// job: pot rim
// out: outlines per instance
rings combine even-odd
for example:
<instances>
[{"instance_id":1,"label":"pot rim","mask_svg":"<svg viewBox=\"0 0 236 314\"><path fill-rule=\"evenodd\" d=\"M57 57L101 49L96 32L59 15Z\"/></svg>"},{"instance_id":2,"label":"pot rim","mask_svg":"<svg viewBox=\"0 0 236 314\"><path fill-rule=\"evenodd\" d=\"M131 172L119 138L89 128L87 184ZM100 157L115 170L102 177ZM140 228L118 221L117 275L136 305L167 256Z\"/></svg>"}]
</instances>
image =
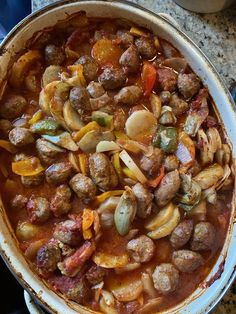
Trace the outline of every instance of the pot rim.
<instances>
[{"instance_id":1,"label":"pot rim","mask_svg":"<svg viewBox=\"0 0 236 314\"><path fill-rule=\"evenodd\" d=\"M126 0L65 0L53 3L41 8L30 14L21 21L9 32L5 38L0 44L0 49L4 49L4 48L13 38L16 34L21 32L28 24L45 13L47 13L56 8L63 7L70 5L78 4L82 3L91 3L102 4L102 3L123 5L127 7L132 7L145 12L153 17L155 17L165 22L171 28L182 37L186 44L192 46L196 50L199 59L201 58L204 62L208 64L210 70L215 77L216 81L223 91L224 95L227 97L228 103L232 112L236 117L236 109L234 102L230 93L224 81L218 73L216 69L211 62L195 43L184 33L177 27L171 23L168 19L161 15L153 12L137 4L130 2ZM8 267L14 276L20 283L37 301L44 308L49 311L52 311L56 313L54 308L49 305L40 298L41 297L36 295L30 284L22 278L22 275L17 274L6 253L3 249L0 242L0 253ZM217 304L224 295L233 282L236 276L236 269L232 268L230 274L227 274L228 279L222 290L218 294L211 303L207 305L204 309L204 313L209 313L212 308ZM230 243L231 239L225 239L224 247L226 244L226 240ZM233 231L229 229L226 234L229 235L230 231ZM186 301L186 299L180 303L182 304ZM6 221L5 223L7 226L8 224ZM190 303L196 299L194 298ZM231 224L233 225L232 219ZM202 295L200 293L199 297ZM71 308L72 312L74 310Z\"/></svg>"}]
</instances>

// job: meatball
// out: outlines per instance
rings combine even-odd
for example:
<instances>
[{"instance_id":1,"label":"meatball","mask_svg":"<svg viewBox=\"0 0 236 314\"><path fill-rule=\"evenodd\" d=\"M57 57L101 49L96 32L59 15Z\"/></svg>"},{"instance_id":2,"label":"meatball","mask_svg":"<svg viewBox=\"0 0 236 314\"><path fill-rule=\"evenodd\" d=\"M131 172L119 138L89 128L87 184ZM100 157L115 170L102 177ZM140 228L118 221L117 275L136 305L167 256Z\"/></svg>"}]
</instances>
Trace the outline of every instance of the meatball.
<instances>
[{"instance_id":1,"label":"meatball","mask_svg":"<svg viewBox=\"0 0 236 314\"><path fill-rule=\"evenodd\" d=\"M87 89L88 92L92 98L96 98L100 97L105 94L105 91L103 87L100 83L93 81L92 81L88 84Z\"/></svg>"},{"instance_id":2,"label":"meatball","mask_svg":"<svg viewBox=\"0 0 236 314\"><path fill-rule=\"evenodd\" d=\"M129 253L134 260L134 261L139 263L143 263L147 262L151 260L154 254L155 248L154 242L148 237L144 235L141 236L135 239L130 240L127 245L127 249Z\"/></svg>"},{"instance_id":3,"label":"meatball","mask_svg":"<svg viewBox=\"0 0 236 314\"><path fill-rule=\"evenodd\" d=\"M156 174L157 174L158 171L162 162L163 157L164 155L162 150L158 148L154 148L152 155L148 156L143 155L140 161L140 166L148 175L152 176Z\"/></svg>"},{"instance_id":4,"label":"meatball","mask_svg":"<svg viewBox=\"0 0 236 314\"><path fill-rule=\"evenodd\" d=\"M5 119L14 119L20 116L24 111L27 105L27 101L26 100L23 96L17 95L8 95L2 103L1 102L0 109L0 116Z\"/></svg>"},{"instance_id":5,"label":"meatball","mask_svg":"<svg viewBox=\"0 0 236 314\"><path fill-rule=\"evenodd\" d=\"M142 91L140 87L134 85L132 86L128 86L124 87L115 95L114 99L116 103L120 103L129 105L133 105L139 100L142 95Z\"/></svg>"},{"instance_id":6,"label":"meatball","mask_svg":"<svg viewBox=\"0 0 236 314\"><path fill-rule=\"evenodd\" d=\"M178 88L181 94L187 99L191 98L199 92L200 88L201 87L199 78L194 73L186 74L181 74L181 72L178 76L178 83L177 81Z\"/></svg>"},{"instance_id":7,"label":"meatball","mask_svg":"<svg viewBox=\"0 0 236 314\"><path fill-rule=\"evenodd\" d=\"M47 199L43 197L38 197L32 196L29 200L27 204L27 212L31 223L42 223L48 220L50 216L50 205Z\"/></svg>"},{"instance_id":8,"label":"meatball","mask_svg":"<svg viewBox=\"0 0 236 314\"><path fill-rule=\"evenodd\" d=\"M181 250L173 252L172 259L172 260L174 264L178 269L179 271L183 272L190 273L194 271L202 265L203 265L204 261L202 257L199 253L194 252L190 250Z\"/></svg>"},{"instance_id":9,"label":"meatball","mask_svg":"<svg viewBox=\"0 0 236 314\"><path fill-rule=\"evenodd\" d=\"M95 285L101 282L106 274L107 274L107 270L104 268L96 265L92 265L94 266L90 267L86 274L86 278L90 284Z\"/></svg>"},{"instance_id":10,"label":"meatball","mask_svg":"<svg viewBox=\"0 0 236 314\"><path fill-rule=\"evenodd\" d=\"M155 270L152 275L154 286L158 292L162 293L163 294L167 294L176 290L177 287L179 282L179 273L178 271L172 264L168 263L163 263L161 264L155 268Z\"/></svg>"},{"instance_id":11,"label":"meatball","mask_svg":"<svg viewBox=\"0 0 236 314\"><path fill-rule=\"evenodd\" d=\"M57 268L57 263L61 261L61 252L56 242L49 242L43 246L38 250L36 259L36 263L39 268L44 272L52 272L56 270Z\"/></svg>"},{"instance_id":12,"label":"meatball","mask_svg":"<svg viewBox=\"0 0 236 314\"><path fill-rule=\"evenodd\" d=\"M107 191L112 189L116 187L118 183L118 178L116 173L109 159L105 154L101 153L95 153L90 156L89 161L89 167L91 176L96 185L101 189Z\"/></svg>"},{"instance_id":13,"label":"meatball","mask_svg":"<svg viewBox=\"0 0 236 314\"><path fill-rule=\"evenodd\" d=\"M96 194L96 187L92 180L88 177L80 173L78 174L76 174L70 181L70 185L72 189L76 194L76 195L86 203L94 199Z\"/></svg>"},{"instance_id":14,"label":"meatball","mask_svg":"<svg viewBox=\"0 0 236 314\"><path fill-rule=\"evenodd\" d=\"M160 185L154 192L156 203L158 206L162 207L168 203L174 197L178 190L180 186L180 179L179 174L177 170L169 172L165 175L160 184Z\"/></svg>"},{"instance_id":15,"label":"meatball","mask_svg":"<svg viewBox=\"0 0 236 314\"><path fill-rule=\"evenodd\" d=\"M17 194L11 201L11 209L19 211L27 207L26 206L26 205L28 201L27 197L24 196L20 194Z\"/></svg>"},{"instance_id":16,"label":"meatball","mask_svg":"<svg viewBox=\"0 0 236 314\"><path fill-rule=\"evenodd\" d=\"M44 179L44 174L41 173L36 175L30 176L21 176L21 182L24 186L30 188L28 187L33 187L41 185Z\"/></svg>"},{"instance_id":17,"label":"meatball","mask_svg":"<svg viewBox=\"0 0 236 314\"><path fill-rule=\"evenodd\" d=\"M49 184L59 184L63 183L72 175L73 169L72 165L68 162L61 162L59 163L53 164L49 167L47 168L45 172L46 180Z\"/></svg>"},{"instance_id":18,"label":"meatball","mask_svg":"<svg viewBox=\"0 0 236 314\"><path fill-rule=\"evenodd\" d=\"M8 133L10 132L13 127L11 122L10 121L5 119L1 119L0 122L0 133L2 138L2 136L4 137L8 137Z\"/></svg>"},{"instance_id":19,"label":"meatball","mask_svg":"<svg viewBox=\"0 0 236 314\"><path fill-rule=\"evenodd\" d=\"M51 143L44 139L41 138L36 140L36 147L39 157L43 162L47 164L51 164L58 156L61 153L65 152L65 150Z\"/></svg>"},{"instance_id":20,"label":"meatball","mask_svg":"<svg viewBox=\"0 0 236 314\"><path fill-rule=\"evenodd\" d=\"M52 44L46 45L44 53L47 64L52 65L60 65L64 62L65 58L65 56L64 52L61 48L56 46Z\"/></svg>"},{"instance_id":21,"label":"meatball","mask_svg":"<svg viewBox=\"0 0 236 314\"><path fill-rule=\"evenodd\" d=\"M79 64L83 65L83 74L87 82L89 82L95 79L96 79L98 68L98 66L95 60L91 57L87 55L83 56L81 56L75 63L75 64Z\"/></svg>"},{"instance_id":22,"label":"meatball","mask_svg":"<svg viewBox=\"0 0 236 314\"><path fill-rule=\"evenodd\" d=\"M44 88L47 84L48 84L54 81L60 80L60 74L62 71L62 67L57 65L50 65L52 66L48 66L45 70L42 77L42 82Z\"/></svg>"},{"instance_id":23,"label":"meatball","mask_svg":"<svg viewBox=\"0 0 236 314\"><path fill-rule=\"evenodd\" d=\"M165 157L164 162L164 166L166 171L168 172L178 169L179 165L179 161L177 157L174 155L169 155Z\"/></svg>"},{"instance_id":24,"label":"meatball","mask_svg":"<svg viewBox=\"0 0 236 314\"><path fill-rule=\"evenodd\" d=\"M9 133L9 139L12 144L18 147L21 147L30 144L34 142L34 138L32 134L28 129L24 128L16 127L17 128L13 128Z\"/></svg>"},{"instance_id":25,"label":"meatball","mask_svg":"<svg viewBox=\"0 0 236 314\"><path fill-rule=\"evenodd\" d=\"M144 186L140 183L136 183L132 188L132 189L137 201L137 216L141 218L145 218L151 213L152 207L153 194L149 192L149 190Z\"/></svg>"},{"instance_id":26,"label":"meatball","mask_svg":"<svg viewBox=\"0 0 236 314\"><path fill-rule=\"evenodd\" d=\"M160 94L160 98L162 105L167 105L169 102L171 98L171 93L168 91L162 91Z\"/></svg>"},{"instance_id":27,"label":"meatball","mask_svg":"<svg viewBox=\"0 0 236 314\"><path fill-rule=\"evenodd\" d=\"M215 230L214 226L211 223L207 222L200 222L195 226L194 230L193 237L191 244L191 249L195 251L204 250L211 250L214 244L216 231Z\"/></svg>"},{"instance_id":28,"label":"meatball","mask_svg":"<svg viewBox=\"0 0 236 314\"><path fill-rule=\"evenodd\" d=\"M125 70L129 73L135 73L139 70L140 64L140 57L137 48L133 45L131 45L121 56L119 60L119 64L125 68Z\"/></svg>"},{"instance_id":29,"label":"meatball","mask_svg":"<svg viewBox=\"0 0 236 314\"><path fill-rule=\"evenodd\" d=\"M105 92L103 95L97 98L91 98L90 101L91 110L97 110L101 109L101 111L106 112L113 112L112 107L112 98Z\"/></svg>"},{"instance_id":30,"label":"meatball","mask_svg":"<svg viewBox=\"0 0 236 314\"><path fill-rule=\"evenodd\" d=\"M181 222L178 225L173 231L170 238L171 245L176 249L177 249L185 245L189 240L191 236L193 229L193 221L191 220L185 220Z\"/></svg>"},{"instance_id":31,"label":"meatball","mask_svg":"<svg viewBox=\"0 0 236 314\"><path fill-rule=\"evenodd\" d=\"M59 217L63 215L68 213L71 210L72 206L70 201L72 193L71 192L70 188L66 185L60 185L60 186L56 188L56 190L55 194L51 200L50 205L50 209L53 213L55 217Z\"/></svg>"},{"instance_id":32,"label":"meatball","mask_svg":"<svg viewBox=\"0 0 236 314\"><path fill-rule=\"evenodd\" d=\"M176 93L171 96L168 106L169 105L172 109L172 110L176 117L181 115L188 110L189 106L187 102L179 97Z\"/></svg>"},{"instance_id":33,"label":"meatball","mask_svg":"<svg viewBox=\"0 0 236 314\"><path fill-rule=\"evenodd\" d=\"M159 68L158 67L157 72L158 81L162 90L171 92L175 91L177 83L177 75L172 69L168 68Z\"/></svg>"},{"instance_id":34,"label":"meatball","mask_svg":"<svg viewBox=\"0 0 236 314\"><path fill-rule=\"evenodd\" d=\"M91 109L91 107L89 98L89 94L86 88L80 87L73 87L70 92L69 99L70 97L70 102L72 106L75 110L90 111Z\"/></svg>"},{"instance_id":35,"label":"meatball","mask_svg":"<svg viewBox=\"0 0 236 314\"><path fill-rule=\"evenodd\" d=\"M123 109L121 108L117 108L114 113L113 118L114 129L116 130L120 130L120 131L124 130L125 126L126 119L126 115Z\"/></svg>"},{"instance_id":36,"label":"meatball","mask_svg":"<svg viewBox=\"0 0 236 314\"><path fill-rule=\"evenodd\" d=\"M133 36L129 31L125 30L118 30L116 36L117 34L117 38L120 40L120 44L125 47L128 47L133 44L134 40L134 37Z\"/></svg>"},{"instance_id":37,"label":"meatball","mask_svg":"<svg viewBox=\"0 0 236 314\"><path fill-rule=\"evenodd\" d=\"M153 39L146 37L140 37L135 39L135 45L137 48L139 53L143 58L147 59L151 59L155 56L157 52L155 47Z\"/></svg>"},{"instance_id":38,"label":"meatball","mask_svg":"<svg viewBox=\"0 0 236 314\"><path fill-rule=\"evenodd\" d=\"M103 86L106 90L111 90L120 88L124 86L126 81L126 76L123 70L119 68L114 68L108 67L110 68L105 68L98 78L99 81Z\"/></svg>"},{"instance_id":39,"label":"meatball","mask_svg":"<svg viewBox=\"0 0 236 314\"><path fill-rule=\"evenodd\" d=\"M81 222L70 220L66 220L57 224L56 225L53 235L54 237L55 238L63 243L71 246L75 246L79 245L82 239L81 238Z\"/></svg>"}]
</instances>

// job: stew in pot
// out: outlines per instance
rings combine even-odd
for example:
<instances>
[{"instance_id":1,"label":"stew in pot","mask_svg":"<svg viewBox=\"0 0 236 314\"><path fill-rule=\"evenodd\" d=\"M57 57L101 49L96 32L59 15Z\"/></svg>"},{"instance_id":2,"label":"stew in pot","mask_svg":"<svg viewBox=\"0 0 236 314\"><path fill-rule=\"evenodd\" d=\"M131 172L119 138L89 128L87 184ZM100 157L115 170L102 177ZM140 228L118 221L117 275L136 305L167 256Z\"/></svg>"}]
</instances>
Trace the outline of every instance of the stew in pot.
<instances>
[{"instance_id":1,"label":"stew in pot","mask_svg":"<svg viewBox=\"0 0 236 314\"><path fill-rule=\"evenodd\" d=\"M62 293L65 297L90 308L105 313L149 314L172 307L188 297L206 278L219 255L228 229L233 186L233 175L231 171L231 149L215 112L213 102L202 82L192 70L178 50L166 41L147 30L120 19L88 18L84 12L79 12L54 26L36 34L14 61L5 82L1 83L0 98L0 148L1 192L6 211L23 253L30 264L54 291Z\"/></svg>"}]
</instances>

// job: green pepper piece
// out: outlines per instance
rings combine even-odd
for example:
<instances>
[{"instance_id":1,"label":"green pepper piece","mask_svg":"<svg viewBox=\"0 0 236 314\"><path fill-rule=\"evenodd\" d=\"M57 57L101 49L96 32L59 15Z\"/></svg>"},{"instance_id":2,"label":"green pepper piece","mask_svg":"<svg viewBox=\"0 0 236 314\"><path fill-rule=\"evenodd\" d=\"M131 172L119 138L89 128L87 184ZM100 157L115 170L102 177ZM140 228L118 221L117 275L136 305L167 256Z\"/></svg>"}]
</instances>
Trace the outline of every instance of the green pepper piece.
<instances>
[{"instance_id":1,"label":"green pepper piece","mask_svg":"<svg viewBox=\"0 0 236 314\"><path fill-rule=\"evenodd\" d=\"M42 135L45 134L52 135L56 135L57 131L59 130L60 126L55 120L42 120L37 122L31 126L31 130L34 134L35 133Z\"/></svg>"},{"instance_id":2,"label":"green pepper piece","mask_svg":"<svg viewBox=\"0 0 236 314\"><path fill-rule=\"evenodd\" d=\"M113 116L103 112L95 111L92 115L92 120L97 122L100 126L105 127L110 127L112 124L113 120Z\"/></svg>"},{"instance_id":3,"label":"green pepper piece","mask_svg":"<svg viewBox=\"0 0 236 314\"><path fill-rule=\"evenodd\" d=\"M173 153L176 151L178 143L178 133L176 128L172 127L168 127L160 126L153 140L153 145L156 147L160 147L164 152L169 153Z\"/></svg>"}]
</instances>

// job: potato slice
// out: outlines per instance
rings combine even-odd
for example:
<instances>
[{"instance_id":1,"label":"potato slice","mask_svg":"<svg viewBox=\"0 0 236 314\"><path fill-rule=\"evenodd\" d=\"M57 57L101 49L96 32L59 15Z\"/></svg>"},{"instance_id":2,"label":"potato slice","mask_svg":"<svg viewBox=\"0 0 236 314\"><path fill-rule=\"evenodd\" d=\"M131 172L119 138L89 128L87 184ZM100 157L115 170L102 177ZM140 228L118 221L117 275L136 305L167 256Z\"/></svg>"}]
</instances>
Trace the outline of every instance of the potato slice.
<instances>
[{"instance_id":1,"label":"potato slice","mask_svg":"<svg viewBox=\"0 0 236 314\"><path fill-rule=\"evenodd\" d=\"M129 258L128 254L119 255L119 256L106 253L102 252L95 252L94 256L93 254L93 262L99 266L106 268L114 268L123 267L129 262Z\"/></svg>"},{"instance_id":2,"label":"potato slice","mask_svg":"<svg viewBox=\"0 0 236 314\"><path fill-rule=\"evenodd\" d=\"M47 114L50 114L50 100L52 97L54 93L54 92L56 85L61 81L54 81L46 85L46 87L42 89L39 95L39 105L42 110Z\"/></svg>"},{"instance_id":3,"label":"potato slice","mask_svg":"<svg viewBox=\"0 0 236 314\"><path fill-rule=\"evenodd\" d=\"M159 239L168 236L174 229L178 224L180 220L180 213L178 208L176 207L173 212L173 214L170 220L166 223L161 226L155 230L150 232L147 234L150 238L155 239Z\"/></svg>"},{"instance_id":4,"label":"potato slice","mask_svg":"<svg viewBox=\"0 0 236 314\"><path fill-rule=\"evenodd\" d=\"M64 119L67 126L73 131L77 131L81 129L84 125L84 124L80 118L77 112L74 110L69 101L66 101L65 105L64 103L63 111Z\"/></svg>"},{"instance_id":5,"label":"potato slice","mask_svg":"<svg viewBox=\"0 0 236 314\"><path fill-rule=\"evenodd\" d=\"M169 203L162 209L161 209L159 213L150 220L149 221L145 226L145 228L151 231L152 231L167 223L170 219L173 214L175 208L173 204L174 203Z\"/></svg>"},{"instance_id":6,"label":"potato slice","mask_svg":"<svg viewBox=\"0 0 236 314\"><path fill-rule=\"evenodd\" d=\"M217 184L218 181L223 178L224 173L224 169L218 164L216 163L206 168L196 175L193 179L193 180L197 182L203 190L207 189L212 186Z\"/></svg>"}]
</instances>

